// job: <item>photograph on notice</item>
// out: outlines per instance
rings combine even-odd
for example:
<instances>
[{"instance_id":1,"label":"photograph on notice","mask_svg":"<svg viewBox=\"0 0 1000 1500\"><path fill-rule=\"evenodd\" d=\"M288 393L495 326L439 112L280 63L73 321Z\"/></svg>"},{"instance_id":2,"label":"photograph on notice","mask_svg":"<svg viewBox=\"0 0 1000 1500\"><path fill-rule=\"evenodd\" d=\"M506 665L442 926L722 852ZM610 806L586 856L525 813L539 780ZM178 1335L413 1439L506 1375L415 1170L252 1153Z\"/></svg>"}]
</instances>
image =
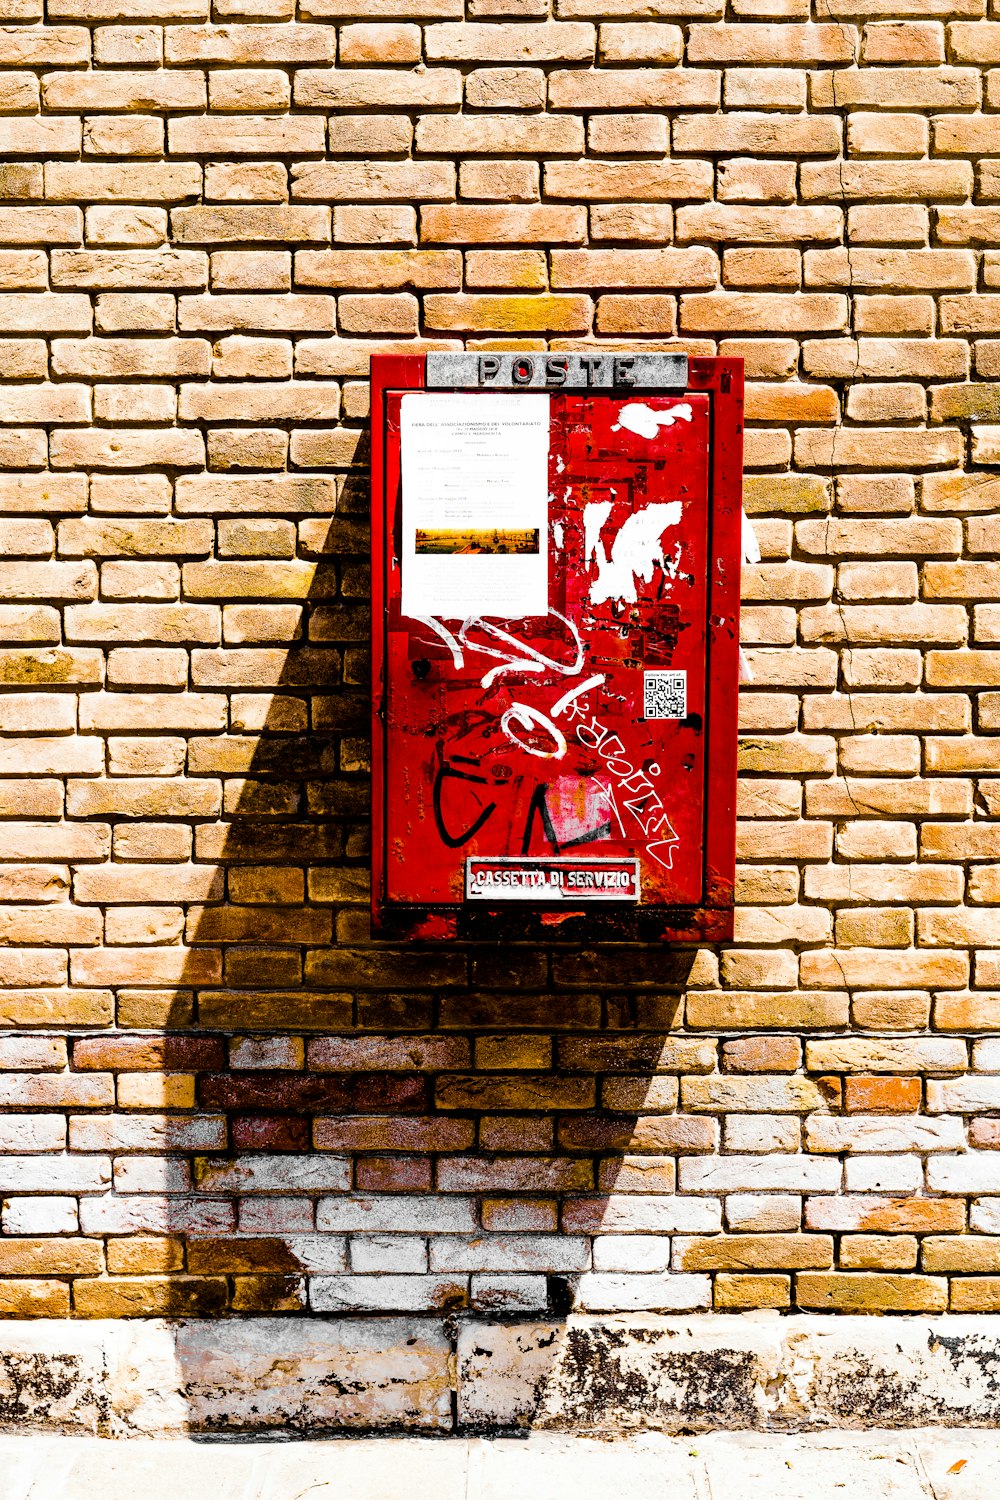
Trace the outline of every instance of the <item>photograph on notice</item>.
<instances>
[{"instance_id":1,"label":"photograph on notice","mask_svg":"<svg viewBox=\"0 0 1000 1500\"><path fill-rule=\"evenodd\" d=\"M506 528L482 529L455 529L451 528L425 529L416 528L415 551L419 554L461 554L468 555L535 554L539 553L539 528L514 529Z\"/></svg>"}]
</instances>

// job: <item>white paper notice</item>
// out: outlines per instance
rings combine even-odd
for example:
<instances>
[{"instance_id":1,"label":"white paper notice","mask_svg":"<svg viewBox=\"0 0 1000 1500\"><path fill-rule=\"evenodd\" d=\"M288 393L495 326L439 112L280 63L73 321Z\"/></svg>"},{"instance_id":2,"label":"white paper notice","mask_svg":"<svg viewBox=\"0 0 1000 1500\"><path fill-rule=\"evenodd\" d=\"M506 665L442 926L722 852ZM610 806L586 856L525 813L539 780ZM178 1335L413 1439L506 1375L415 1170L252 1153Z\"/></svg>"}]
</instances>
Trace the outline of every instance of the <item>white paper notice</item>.
<instances>
[{"instance_id":1,"label":"white paper notice","mask_svg":"<svg viewBox=\"0 0 1000 1500\"><path fill-rule=\"evenodd\" d=\"M401 610L404 616L463 620L472 616L515 618L548 613L548 499L549 397L542 394L499 395L415 393L404 395L401 404L401 460L402 494Z\"/></svg>"}]
</instances>

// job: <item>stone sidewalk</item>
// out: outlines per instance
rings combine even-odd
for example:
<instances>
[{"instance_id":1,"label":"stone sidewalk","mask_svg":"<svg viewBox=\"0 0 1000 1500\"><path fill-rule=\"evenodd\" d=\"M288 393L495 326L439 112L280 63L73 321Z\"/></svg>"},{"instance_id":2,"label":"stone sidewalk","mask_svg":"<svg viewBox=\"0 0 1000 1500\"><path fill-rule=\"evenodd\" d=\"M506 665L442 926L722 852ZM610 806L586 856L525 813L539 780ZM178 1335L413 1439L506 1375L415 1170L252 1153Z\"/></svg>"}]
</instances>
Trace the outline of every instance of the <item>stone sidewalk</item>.
<instances>
[{"instance_id":1,"label":"stone sidewalk","mask_svg":"<svg viewBox=\"0 0 1000 1500\"><path fill-rule=\"evenodd\" d=\"M1000 1432L967 1429L923 1429L906 1432L834 1432L793 1435L718 1433L689 1438L649 1435L614 1441L533 1434L522 1439L346 1439L323 1441L110 1440L61 1437L0 1437L0 1500L325 1500L551 1500L812 1500L992 1500L1000 1494Z\"/></svg>"}]
</instances>

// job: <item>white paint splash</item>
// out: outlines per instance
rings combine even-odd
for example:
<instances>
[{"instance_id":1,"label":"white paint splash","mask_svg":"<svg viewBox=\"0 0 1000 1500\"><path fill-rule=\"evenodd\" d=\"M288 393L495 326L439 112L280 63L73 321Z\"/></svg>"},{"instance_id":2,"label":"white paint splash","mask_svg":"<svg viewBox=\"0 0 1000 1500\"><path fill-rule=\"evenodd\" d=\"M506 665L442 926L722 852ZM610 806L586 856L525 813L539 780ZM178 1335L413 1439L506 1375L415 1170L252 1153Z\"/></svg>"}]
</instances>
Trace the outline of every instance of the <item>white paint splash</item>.
<instances>
[{"instance_id":1,"label":"white paint splash","mask_svg":"<svg viewBox=\"0 0 1000 1500\"><path fill-rule=\"evenodd\" d=\"M613 432L623 428L647 439L655 439L660 427L671 427L679 420L692 421L693 413L691 405L686 402L679 403L665 410L657 410L644 403L636 402L623 405L619 415L619 423L612 427Z\"/></svg>"},{"instance_id":2,"label":"white paint splash","mask_svg":"<svg viewBox=\"0 0 1000 1500\"><path fill-rule=\"evenodd\" d=\"M759 542L745 511L742 511L741 538L743 557L744 562L751 564L761 563L761 552Z\"/></svg>"},{"instance_id":3,"label":"white paint splash","mask_svg":"<svg viewBox=\"0 0 1000 1500\"><path fill-rule=\"evenodd\" d=\"M594 605L611 600L623 603L636 603L638 598L636 578L648 583L652 581L656 566L666 572L667 564L662 543L663 534L669 528L678 524L681 518L682 506L680 500L663 503L652 503L635 512L624 521L613 540L609 555L600 533L612 509L612 502L592 502L584 507L584 538L586 559L595 563L597 575L590 587L590 599Z\"/></svg>"}]
</instances>

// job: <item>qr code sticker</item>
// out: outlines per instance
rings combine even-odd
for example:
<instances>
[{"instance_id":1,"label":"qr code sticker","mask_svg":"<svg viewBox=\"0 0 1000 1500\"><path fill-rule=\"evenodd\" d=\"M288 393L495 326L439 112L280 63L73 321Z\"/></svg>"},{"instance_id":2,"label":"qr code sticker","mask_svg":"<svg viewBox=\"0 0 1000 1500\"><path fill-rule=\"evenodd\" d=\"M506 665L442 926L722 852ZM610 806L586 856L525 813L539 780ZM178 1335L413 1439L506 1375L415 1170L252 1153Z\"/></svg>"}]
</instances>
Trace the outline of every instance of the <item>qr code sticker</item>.
<instances>
[{"instance_id":1,"label":"qr code sticker","mask_svg":"<svg viewBox=\"0 0 1000 1500\"><path fill-rule=\"evenodd\" d=\"M644 676L644 718L649 719L660 719L681 720L687 716L686 671L645 671Z\"/></svg>"}]
</instances>

